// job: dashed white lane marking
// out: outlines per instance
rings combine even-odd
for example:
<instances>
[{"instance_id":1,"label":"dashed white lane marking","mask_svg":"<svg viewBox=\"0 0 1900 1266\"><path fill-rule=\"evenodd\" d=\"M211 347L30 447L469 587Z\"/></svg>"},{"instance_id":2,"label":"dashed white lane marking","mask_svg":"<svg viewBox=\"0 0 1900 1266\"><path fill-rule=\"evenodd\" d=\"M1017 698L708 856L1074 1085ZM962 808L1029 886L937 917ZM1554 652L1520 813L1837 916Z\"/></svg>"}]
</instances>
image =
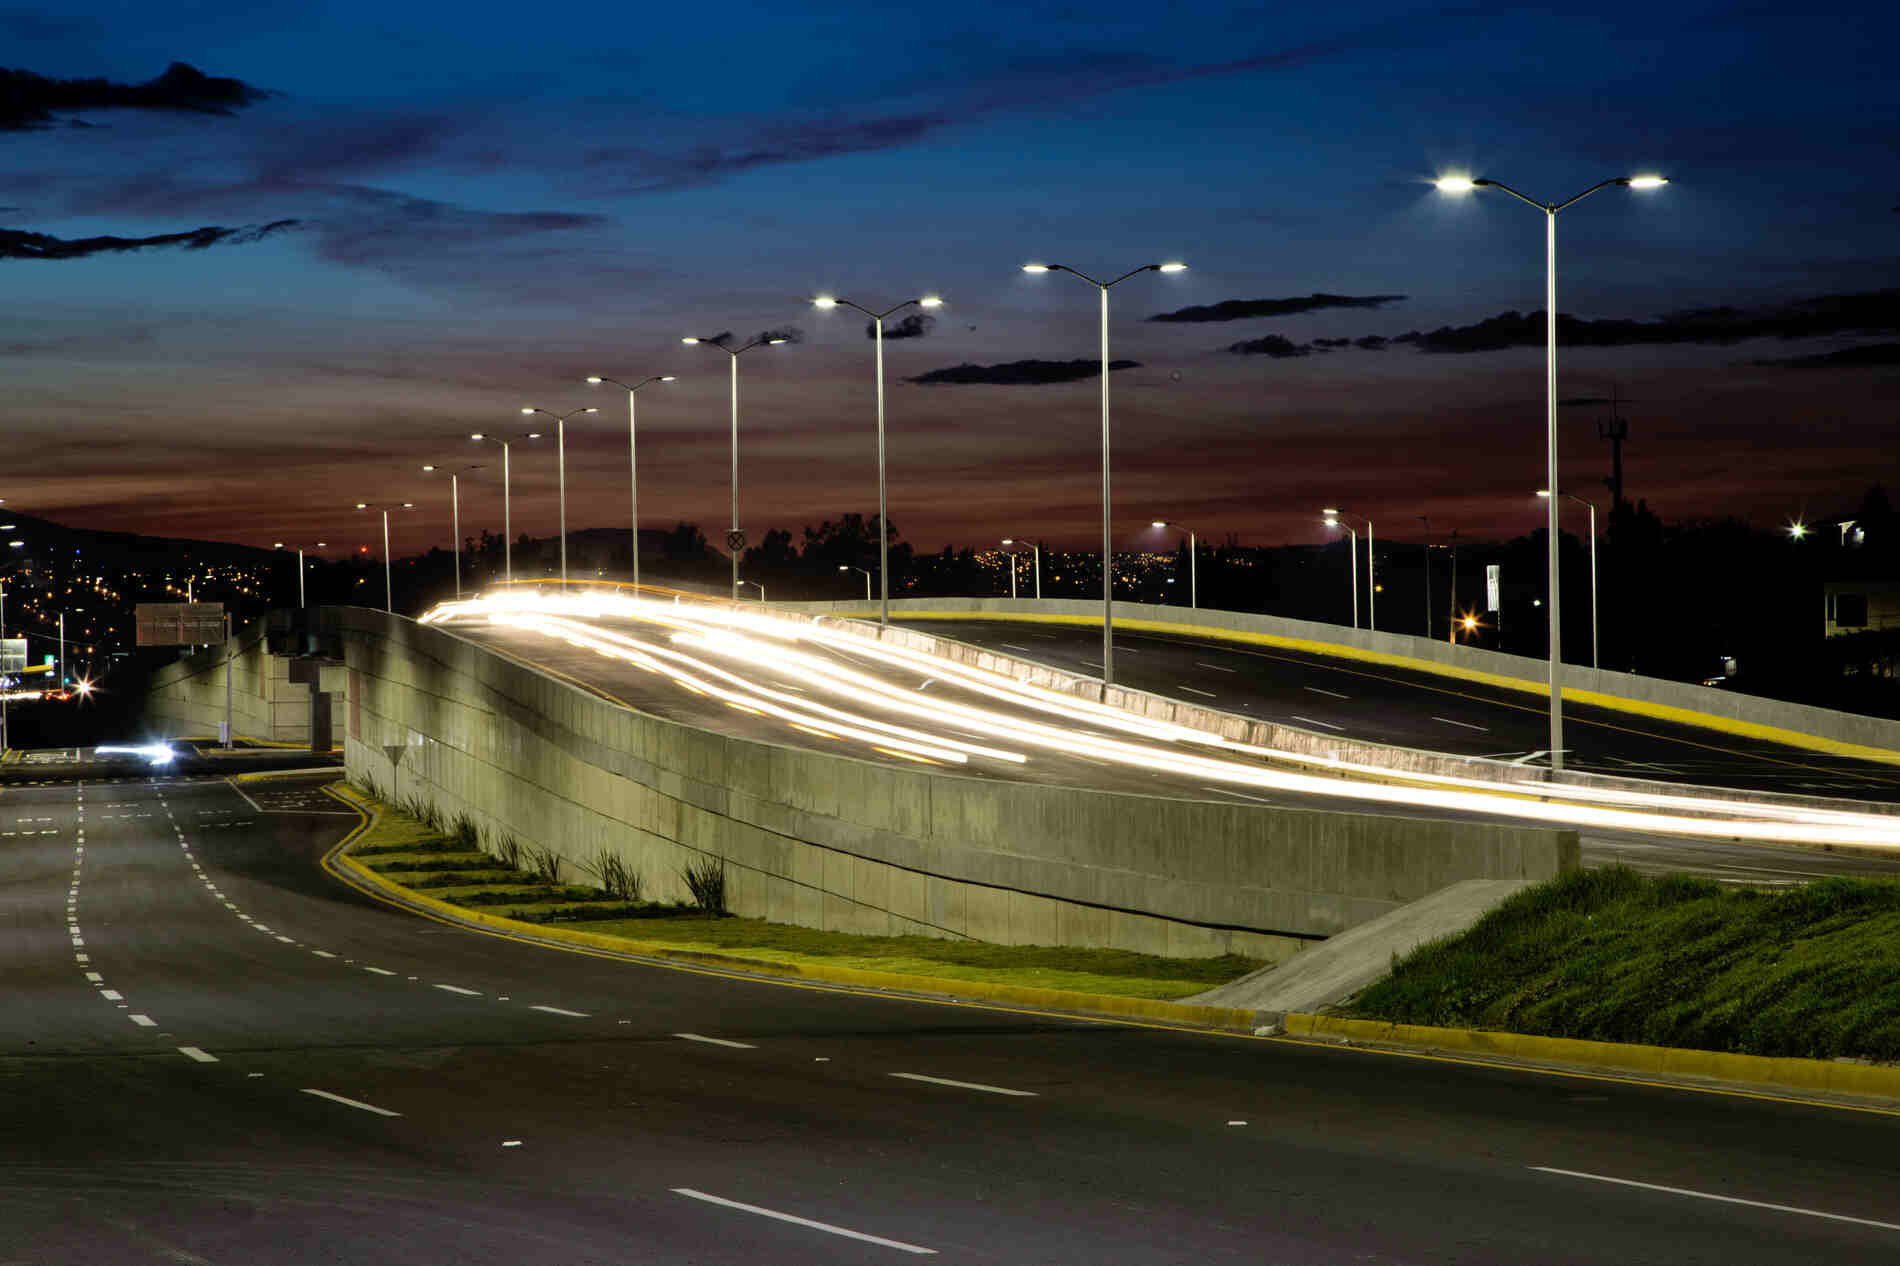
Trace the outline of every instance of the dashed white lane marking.
<instances>
[{"instance_id":1,"label":"dashed white lane marking","mask_svg":"<svg viewBox=\"0 0 1900 1266\"><path fill-rule=\"evenodd\" d=\"M180 1046L178 1050L196 1062L219 1062L216 1057L195 1046Z\"/></svg>"},{"instance_id":2,"label":"dashed white lane marking","mask_svg":"<svg viewBox=\"0 0 1900 1266\"><path fill-rule=\"evenodd\" d=\"M281 935L278 935L274 938L283 943L294 944L296 943L293 938Z\"/></svg>"},{"instance_id":3,"label":"dashed white lane marking","mask_svg":"<svg viewBox=\"0 0 1900 1266\"><path fill-rule=\"evenodd\" d=\"M1016 644L1004 643L997 643L1003 648L1016 650L1031 654L1035 653L1030 648L1024 647Z\"/></svg>"},{"instance_id":4,"label":"dashed white lane marking","mask_svg":"<svg viewBox=\"0 0 1900 1266\"><path fill-rule=\"evenodd\" d=\"M146 1015L133 1013L127 1017L134 1023L142 1027L156 1027L156 1021Z\"/></svg>"},{"instance_id":5,"label":"dashed white lane marking","mask_svg":"<svg viewBox=\"0 0 1900 1266\"><path fill-rule=\"evenodd\" d=\"M531 1005L530 1009L542 1012L575 1018L589 1018L588 1014L553 1006L538 1005Z\"/></svg>"},{"instance_id":6,"label":"dashed white lane marking","mask_svg":"<svg viewBox=\"0 0 1900 1266\"><path fill-rule=\"evenodd\" d=\"M1346 727L1297 715L1292 715L1290 719L1310 725L1315 725L1334 730L1343 731Z\"/></svg>"},{"instance_id":7,"label":"dashed white lane marking","mask_svg":"<svg viewBox=\"0 0 1900 1266\"><path fill-rule=\"evenodd\" d=\"M1900 1231L1900 1224L1768 1202L1758 1201L1584 1172L1551 1167L1531 1166L1534 1171L1712 1201L1746 1206L1896 1231Z\"/></svg>"},{"instance_id":8,"label":"dashed white lane marking","mask_svg":"<svg viewBox=\"0 0 1900 1266\"><path fill-rule=\"evenodd\" d=\"M99 991L101 997L107 1000L117 1002L123 1000L123 995L119 992L111 989L101 988Z\"/></svg>"},{"instance_id":9,"label":"dashed white lane marking","mask_svg":"<svg viewBox=\"0 0 1900 1266\"><path fill-rule=\"evenodd\" d=\"M1350 699L1348 695L1341 693L1311 686L1303 687L1306 691L1340 699Z\"/></svg>"},{"instance_id":10,"label":"dashed white lane marking","mask_svg":"<svg viewBox=\"0 0 1900 1266\"><path fill-rule=\"evenodd\" d=\"M401 1113L383 1108L316 1088L301 1088L302 1092L364 1111L387 1117L401 1117Z\"/></svg>"},{"instance_id":11,"label":"dashed white lane marking","mask_svg":"<svg viewBox=\"0 0 1900 1266\"><path fill-rule=\"evenodd\" d=\"M1276 803L1271 799L1230 790L1225 788L1211 787L1201 787L1202 790L1240 798L1265 804Z\"/></svg>"},{"instance_id":12,"label":"dashed white lane marking","mask_svg":"<svg viewBox=\"0 0 1900 1266\"><path fill-rule=\"evenodd\" d=\"M433 987L442 990L468 996L480 996L480 991L452 985L437 983Z\"/></svg>"},{"instance_id":13,"label":"dashed white lane marking","mask_svg":"<svg viewBox=\"0 0 1900 1266\"><path fill-rule=\"evenodd\" d=\"M367 966L362 969L375 974L392 977L399 974L393 971L376 967L369 967Z\"/></svg>"},{"instance_id":14,"label":"dashed white lane marking","mask_svg":"<svg viewBox=\"0 0 1900 1266\"><path fill-rule=\"evenodd\" d=\"M1183 692L1196 694L1204 697L1213 698L1218 697L1215 693L1184 685L1177 687Z\"/></svg>"},{"instance_id":15,"label":"dashed white lane marking","mask_svg":"<svg viewBox=\"0 0 1900 1266\"><path fill-rule=\"evenodd\" d=\"M740 1049L757 1049L756 1045L731 1040L712 1037L686 1032L673 1033L673 1036L686 1040Z\"/></svg>"},{"instance_id":16,"label":"dashed white lane marking","mask_svg":"<svg viewBox=\"0 0 1900 1266\"><path fill-rule=\"evenodd\" d=\"M798 1216L709 1194L688 1188L672 1188L673 1193L705 1202L778 1220L918 1255L935 1255L936 1250L874 1235Z\"/></svg>"},{"instance_id":17,"label":"dashed white lane marking","mask_svg":"<svg viewBox=\"0 0 1900 1266\"><path fill-rule=\"evenodd\" d=\"M316 950L312 950L315 956L332 959L338 956L330 951Z\"/></svg>"},{"instance_id":18,"label":"dashed white lane marking","mask_svg":"<svg viewBox=\"0 0 1900 1266\"><path fill-rule=\"evenodd\" d=\"M1441 716L1433 716L1431 719L1452 725L1488 733L1488 727L1459 721Z\"/></svg>"},{"instance_id":19,"label":"dashed white lane marking","mask_svg":"<svg viewBox=\"0 0 1900 1266\"><path fill-rule=\"evenodd\" d=\"M1217 671L1229 673L1235 673L1239 670L1231 667L1221 666L1199 661L1195 661L1195 666Z\"/></svg>"},{"instance_id":20,"label":"dashed white lane marking","mask_svg":"<svg viewBox=\"0 0 1900 1266\"><path fill-rule=\"evenodd\" d=\"M83 974L87 980L94 983L98 983L103 981L103 976L99 973L95 971L88 971Z\"/></svg>"},{"instance_id":21,"label":"dashed white lane marking","mask_svg":"<svg viewBox=\"0 0 1900 1266\"><path fill-rule=\"evenodd\" d=\"M986 1084L968 1082L912 1073L890 1073L891 1077L1014 1097L1037 1097L1035 1092L1007 1088Z\"/></svg>"}]
</instances>

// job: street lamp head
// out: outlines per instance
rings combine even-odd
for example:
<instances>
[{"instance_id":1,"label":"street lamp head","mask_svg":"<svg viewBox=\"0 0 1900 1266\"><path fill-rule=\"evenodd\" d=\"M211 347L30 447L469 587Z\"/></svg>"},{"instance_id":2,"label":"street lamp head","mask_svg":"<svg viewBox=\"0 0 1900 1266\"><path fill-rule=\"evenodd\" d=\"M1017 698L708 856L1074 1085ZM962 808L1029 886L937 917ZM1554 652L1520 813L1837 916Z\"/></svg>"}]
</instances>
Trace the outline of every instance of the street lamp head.
<instances>
[{"instance_id":1,"label":"street lamp head","mask_svg":"<svg viewBox=\"0 0 1900 1266\"><path fill-rule=\"evenodd\" d=\"M1184 262L1175 261L1173 262L1165 262L1155 266L1155 270L1165 273L1172 273L1186 270L1187 266Z\"/></svg>"},{"instance_id":2,"label":"street lamp head","mask_svg":"<svg viewBox=\"0 0 1900 1266\"><path fill-rule=\"evenodd\" d=\"M658 376L657 381L664 382L669 382L676 381L676 376L670 375Z\"/></svg>"},{"instance_id":3,"label":"street lamp head","mask_svg":"<svg viewBox=\"0 0 1900 1266\"><path fill-rule=\"evenodd\" d=\"M585 381L590 384L597 385L603 383L603 377L596 375L589 375Z\"/></svg>"},{"instance_id":4,"label":"street lamp head","mask_svg":"<svg viewBox=\"0 0 1900 1266\"><path fill-rule=\"evenodd\" d=\"M1030 263L1022 265L1022 271L1029 273L1045 273L1051 270L1052 266L1039 263Z\"/></svg>"},{"instance_id":5,"label":"street lamp head","mask_svg":"<svg viewBox=\"0 0 1900 1266\"><path fill-rule=\"evenodd\" d=\"M779 345L790 341L782 336L765 340L767 345Z\"/></svg>"},{"instance_id":6,"label":"street lamp head","mask_svg":"<svg viewBox=\"0 0 1900 1266\"><path fill-rule=\"evenodd\" d=\"M405 502L400 504L402 509L414 509L414 503Z\"/></svg>"},{"instance_id":7,"label":"street lamp head","mask_svg":"<svg viewBox=\"0 0 1900 1266\"><path fill-rule=\"evenodd\" d=\"M813 305L818 308L827 310L835 308L838 304L838 300L834 297L828 296L819 296L812 300Z\"/></svg>"},{"instance_id":8,"label":"street lamp head","mask_svg":"<svg viewBox=\"0 0 1900 1266\"><path fill-rule=\"evenodd\" d=\"M599 411L597 407L587 407L579 411L585 413L595 413Z\"/></svg>"},{"instance_id":9,"label":"street lamp head","mask_svg":"<svg viewBox=\"0 0 1900 1266\"><path fill-rule=\"evenodd\" d=\"M939 296L929 295L920 298L916 301L921 308L933 308L942 306L944 300Z\"/></svg>"},{"instance_id":10,"label":"street lamp head","mask_svg":"<svg viewBox=\"0 0 1900 1266\"><path fill-rule=\"evenodd\" d=\"M272 545L274 549L281 549L285 548L285 543L281 542L276 542Z\"/></svg>"},{"instance_id":11,"label":"street lamp head","mask_svg":"<svg viewBox=\"0 0 1900 1266\"><path fill-rule=\"evenodd\" d=\"M1001 545L1008 546L1013 545L1015 542L1014 538L1003 538L1000 542Z\"/></svg>"},{"instance_id":12,"label":"street lamp head","mask_svg":"<svg viewBox=\"0 0 1900 1266\"><path fill-rule=\"evenodd\" d=\"M525 438L530 439L536 439L541 438L542 433L538 432L530 432L525 434Z\"/></svg>"},{"instance_id":13,"label":"street lamp head","mask_svg":"<svg viewBox=\"0 0 1900 1266\"><path fill-rule=\"evenodd\" d=\"M425 464L420 468L425 472L432 472L436 470L436 466L432 464Z\"/></svg>"},{"instance_id":14,"label":"street lamp head","mask_svg":"<svg viewBox=\"0 0 1900 1266\"><path fill-rule=\"evenodd\" d=\"M368 508L367 503L356 503L355 508L358 510L363 510Z\"/></svg>"},{"instance_id":15,"label":"street lamp head","mask_svg":"<svg viewBox=\"0 0 1900 1266\"><path fill-rule=\"evenodd\" d=\"M1632 189L1641 190L1647 190L1661 187L1669 183L1668 178L1654 174L1647 174L1625 178L1621 183Z\"/></svg>"},{"instance_id":16,"label":"street lamp head","mask_svg":"<svg viewBox=\"0 0 1900 1266\"><path fill-rule=\"evenodd\" d=\"M1547 499L1551 496L1550 489L1538 489L1535 495L1540 498Z\"/></svg>"},{"instance_id":17,"label":"street lamp head","mask_svg":"<svg viewBox=\"0 0 1900 1266\"><path fill-rule=\"evenodd\" d=\"M1807 533L1807 528L1804 522L1796 521L1789 526L1787 530L1792 539L1797 540L1803 539Z\"/></svg>"},{"instance_id":18,"label":"street lamp head","mask_svg":"<svg viewBox=\"0 0 1900 1266\"><path fill-rule=\"evenodd\" d=\"M1323 516L1329 517L1336 517L1340 514L1340 510L1335 507L1327 507L1322 509Z\"/></svg>"},{"instance_id":19,"label":"street lamp head","mask_svg":"<svg viewBox=\"0 0 1900 1266\"><path fill-rule=\"evenodd\" d=\"M692 345L697 344L701 341L698 337L684 337L680 340L683 344Z\"/></svg>"},{"instance_id":20,"label":"street lamp head","mask_svg":"<svg viewBox=\"0 0 1900 1266\"><path fill-rule=\"evenodd\" d=\"M485 433L476 432L478 433L470 433L469 438L476 440L482 440L486 438Z\"/></svg>"},{"instance_id":21,"label":"street lamp head","mask_svg":"<svg viewBox=\"0 0 1900 1266\"><path fill-rule=\"evenodd\" d=\"M529 406L525 406L520 409L520 413L524 415L529 415L535 413L537 410L533 407Z\"/></svg>"},{"instance_id":22,"label":"street lamp head","mask_svg":"<svg viewBox=\"0 0 1900 1266\"><path fill-rule=\"evenodd\" d=\"M1465 175L1448 175L1438 179L1433 183L1440 192L1451 194L1467 194L1483 182L1475 180Z\"/></svg>"}]
</instances>

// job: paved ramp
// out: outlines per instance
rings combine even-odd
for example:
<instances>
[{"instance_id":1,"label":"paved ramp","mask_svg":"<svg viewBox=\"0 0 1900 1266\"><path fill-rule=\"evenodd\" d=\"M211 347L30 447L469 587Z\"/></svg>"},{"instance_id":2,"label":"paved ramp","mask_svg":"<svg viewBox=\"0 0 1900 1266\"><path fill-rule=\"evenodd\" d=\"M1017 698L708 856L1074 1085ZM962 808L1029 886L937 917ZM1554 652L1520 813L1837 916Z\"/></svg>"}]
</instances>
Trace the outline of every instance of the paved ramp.
<instances>
[{"instance_id":1,"label":"paved ramp","mask_svg":"<svg viewBox=\"0 0 1900 1266\"><path fill-rule=\"evenodd\" d=\"M1331 938L1287 960L1183 1001L1272 1012L1311 1012L1334 1005L1386 975L1395 956L1402 957L1424 943L1458 934L1472 926L1486 913L1533 882L1521 879L1475 879L1459 882Z\"/></svg>"}]
</instances>

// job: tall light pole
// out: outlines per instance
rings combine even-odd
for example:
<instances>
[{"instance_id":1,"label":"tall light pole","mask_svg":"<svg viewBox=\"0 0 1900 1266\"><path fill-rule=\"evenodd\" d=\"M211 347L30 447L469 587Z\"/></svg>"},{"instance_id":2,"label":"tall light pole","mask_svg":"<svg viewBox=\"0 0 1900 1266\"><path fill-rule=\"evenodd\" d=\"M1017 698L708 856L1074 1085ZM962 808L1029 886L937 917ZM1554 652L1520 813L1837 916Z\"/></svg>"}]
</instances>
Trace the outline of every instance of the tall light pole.
<instances>
[{"instance_id":1,"label":"tall light pole","mask_svg":"<svg viewBox=\"0 0 1900 1266\"><path fill-rule=\"evenodd\" d=\"M565 506L564 424L567 419L574 416L598 412L597 407L583 407L561 414L532 406L525 406L520 410L523 415L540 414L554 418L557 423L557 468L558 474L560 547L559 552L561 580L564 586L567 579L567 534Z\"/></svg>"},{"instance_id":2,"label":"tall light pole","mask_svg":"<svg viewBox=\"0 0 1900 1266\"><path fill-rule=\"evenodd\" d=\"M732 570L732 599L737 600L741 581L738 576L739 558L745 547L745 539L739 520L738 467L738 357L757 346L778 345L786 342L786 338L770 338L754 339L735 350L714 339L689 336L681 339L683 344L711 346L729 355L730 361L731 477L731 526L727 540Z\"/></svg>"},{"instance_id":3,"label":"tall light pole","mask_svg":"<svg viewBox=\"0 0 1900 1266\"><path fill-rule=\"evenodd\" d=\"M460 552L462 541L459 523L459 473L476 470L484 468L479 464L471 464L451 471L452 519L455 597L459 602L461 595L460 572ZM434 464L425 464L420 468L426 473L436 472L439 468Z\"/></svg>"},{"instance_id":4,"label":"tall light pole","mask_svg":"<svg viewBox=\"0 0 1900 1266\"><path fill-rule=\"evenodd\" d=\"M1358 604L1358 592L1356 571L1357 551L1357 534L1355 529L1334 517L1326 517L1325 522L1326 527L1346 530L1349 535L1349 582L1351 593L1352 626L1355 630L1359 627Z\"/></svg>"},{"instance_id":5,"label":"tall light pole","mask_svg":"<svg viewBox=\"0 0 1900 1266\"><path fill-rule=\"evenodd\" d=\"M889 534L886 489L886 455L885 400L883 358L883 322L885 317L912 305L927 309L941 306L943 300L935 294L905 301L879 312L850 301L828 296L819 296L812 301L817 308L829 310L843 305L871 317L874 332L876 385L876 437L879 505L878 512L880 596L880 622L888 625L888 542Z\"/></svg>"},{"instance_id":6,"label":"tall light pole","mask_svg":"<svg viewBox=\"0 0 1900 1266\"><path fill-rule=\"evenodd\" d=\"M1033 263L1023 265L1023 271L1032 273L1067 272L1098 288L1100 299L1099 313L1101 377L1100 389L1102 514L1103 526L1103 679L1105 687L1113 683L1112 602L1113 575L1111 521L1109 303L1108 292L1114 286L1141 272L1177 272L1186 269L1185 263L1171 262L1141 266L1104 283L1065 265Z\"/></svg>"},{"instance_id":7,"label":"tall light pole","mask_svg":"<svg viewBox=\"0 0 1900 1266\"><path fill-rule=\"evenodd\" d=\"M1039 546L1027 540L1021 540L1020 544L1027 545L1032 551L1033 559L1034 591L1036 600L1041 600L1040 581L1040 553ZM1000 543L1004 546L1013 546L1019 543L1018 538L1003 538Z\"/></svg>"},{"instance_id":8,"label":"tall light pole","mask_svg":"<svg viewBox=\"0 0 1900 1266\"><path fill-rule=\"evenodd\" d=\"M511 470L510 442L485 433L477 432L470 435L472 440L497 443L502 449L504 458L504 571L506 582L512 584ZM517 438L536 439L542 437L540 432L526 432Z\"/></svg>"},{"instance_id":9,"label":"tall light pole","mask_svg":"<svg viewBox=\"0 0 1900 1266\"><path fill-rule=\"evenodd\" d=\"M642 388L654 382L673 382L677 376L669 375L650 376L631 385L611 377L595 375L588 377L586 381L591 384L610 383L627 391L629 410L629 450L632 581L637 593L640 584L637 452L636 441L636 394Z\"/></svg>"},{"instance_id":10,"label":"tall light pole","mask_svg":"<svg viewBox=\"0 0 1900 1266\"><path fill-rule=\"evenodd\" d=\"M1429 515L1417 515L1424 526L1424 539L1422 543L1422 552L1424 563L1424 583L1425 619L1423 635L1429 641L1433 636L1431 625L1432 607L1430 553L1431 544L1430 539L1431 530Z\"/></svg>"},{"instance_id":11,"label":"tall light pole","mask_svg":"<svg viewBox=\"0 0 1900 1266\"><path fill-rule=\"evenodd\" d=\"M1174 522L1158 520L1153 520L1151 526L1157 528L1169 528L1186 533L1188 537L1190 556L1190 609L1197 609L1197 539L1194 531Z\"/></svg>"},{"instance_id":12,"label":"tall light pole","mask_svg":"<svg viewBox=\"0 0 1900 1266\"><path fill-rule=\"evenodd\" d=\"M837 567L840 572L853 571L861 573L865 579L865 601L871 601L871 572L867 569L857 567L850 565L841 564Z\"/></svg>"},{"instance_id":13,"label":"tall light pole","mask_svg":"<svg viewBox=\"0 0 1900 1266\"><path fill-rule=\"evenodd\" d=\"M415 504L408 502L383 504L356 503L355 508L359 511L374 509L380 511L382 517L383 553L385 564L386 598L386 612L393 614L393 588L390 555L388 516L391 509L413 509Z\"/></svg>"},{"instance_id":14,"label":"tall light pole","mask_svg":"<svg viewBox=\"0 0 1900 1266\"><path fill-rule=\"evenodd\" d=\"M297 554L298 562L299 606L300 610L306 606L305 591L305 545L274 542L273 549L295 548ZM327 543L319 541L310 544L309 548L327 548Z\"/></svg>"},{"instance_id":15,"label":"tall light pole","mask_svg":"<svg viewBox=\"0 0 1900 1266\"><path fill-rule=\"evenodd\" d=\"M1546 395L1547 489L1561 489L1558 469L1556 358L1557 318L1556 281L1556 214L1600 189L1613 185L1639 190L1657 189L1669 182L1661 175L1639 175L1605 179L1560 203L1539 202L1496 180L1451 175L1434 182L1441 193L1465 194L1480 188L1496 188L1544 213L1546 224ZM1550 731L1550 768L1554 773L1563 769L1562 712L1560 671L1561 643L1557 499L1550 498L1547 507L1547 563L1549 603L1548 620Z\"/></svg>"},{"instance_id":16,"label":"tall light pole","mask_svg":"<svg viewBox=\"0 0 1900 1266\"><path fill-rule=\"evenodd\" d=\"M1368 585L1367 629L1376 632L1376 562L1374 529L1372 521L1368 517L1334 507L1327 507L1322 512L1330 526L1335 526L1334 521L1350 517L1358 519L1367 526ZM1356 583L1355 579L1355 627L1357 627L1356 606Z\"/></svg>"},{"instance_id":17,"label":"tall light pole","mask_svg":"<svg viewBox=\"0 0 1900 1266\"><path fill-rule=\"evenodd\" d=\"M1596 539L1596 508L1593 502L1566 492L1560 496L1586 507L1589 513L1589 530L1591 594L1592 648L1592 669L1600 668L1599 641L1598 573ZM1549 489L1540 489L1537 494L1541 498L1550 499Z\"/></svg>"}]
</instances>

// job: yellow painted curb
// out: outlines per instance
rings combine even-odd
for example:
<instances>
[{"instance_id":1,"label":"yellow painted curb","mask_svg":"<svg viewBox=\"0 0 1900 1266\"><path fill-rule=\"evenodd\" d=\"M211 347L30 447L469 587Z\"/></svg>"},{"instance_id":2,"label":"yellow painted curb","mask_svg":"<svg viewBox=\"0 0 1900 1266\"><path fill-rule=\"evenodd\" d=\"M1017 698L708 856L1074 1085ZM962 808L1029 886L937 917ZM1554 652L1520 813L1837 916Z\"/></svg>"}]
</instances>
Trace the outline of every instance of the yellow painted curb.
<instances>
[{"instance_id":1,"label":"yellow painted curb","mask_svg":"<svg viewBox=\"0 0 1900 1266\"><path fill-rule=\"evenodd\" d=\"M1382 1021L1290 1013L1283 1019L1286 1035L1313 1039L1336 1038L1484 1054L1516 1059L1623 1069L1669 1078L1696 1078L1774 1086L1818 1093L1900 1099L1900 1067L1818 1059L1774 1057L1497 1032L1390 1023Z\"/></svg>"},{"instance_id":2,"label":"yellow painted curb","mask_svg":"<svg viewBox=\"0 0 1900 1266\"><path fill-rule=\"evenodd\" d=\"M1548 697L1549 684L1510 676L1350 646L1272 634L1160 621L1116 618L1116 628L1267 646L1406 669ZM1772 726L1566 686L1562 692L1565 700L1705 729L1778 743L1786 746L1891 765L1900 765L1900 751L1846 742ZM1090 617L1033 613L962 612L905 612L901 619L961 621L976 620L1075 625L1099 624Z\"/></svg>"},{"instance_id":3,"label":"yellow painted curb","mask_svg":"<svg viewBox=\"0 0 1900 1266\"><path fill-rule=\"evenodd\" d=\"M731 969L737 971L859 987L943 995L972 1000L1011 1003L1032 1008L1168 1022L1188 1026L1252 1032L1257 1014L1249 1009L1211 1007L1167 1001L857 969L814 963L787 963L639 941L559 926L516 920L448 903L394 882L348 855L347 850L374 821L374 810L354 788L333 785L330 793L356 806L366 819L323 859L326 866L347 871L352 882L447 920L518 936L594 949Z\"/></svg>"},{"instance_id":4,"label":"yellow painted curb","mask_svg":"<svg viewBox=\"0 0 1900 1266\"><path fill-rule=\"evenodd\" d=\"M246 783L311 776L328 773L334 774L340 779L345 774L342 765L322 765L298 769L249 772L227 775L228 781Z\"/></svg>"}]
</instances>

